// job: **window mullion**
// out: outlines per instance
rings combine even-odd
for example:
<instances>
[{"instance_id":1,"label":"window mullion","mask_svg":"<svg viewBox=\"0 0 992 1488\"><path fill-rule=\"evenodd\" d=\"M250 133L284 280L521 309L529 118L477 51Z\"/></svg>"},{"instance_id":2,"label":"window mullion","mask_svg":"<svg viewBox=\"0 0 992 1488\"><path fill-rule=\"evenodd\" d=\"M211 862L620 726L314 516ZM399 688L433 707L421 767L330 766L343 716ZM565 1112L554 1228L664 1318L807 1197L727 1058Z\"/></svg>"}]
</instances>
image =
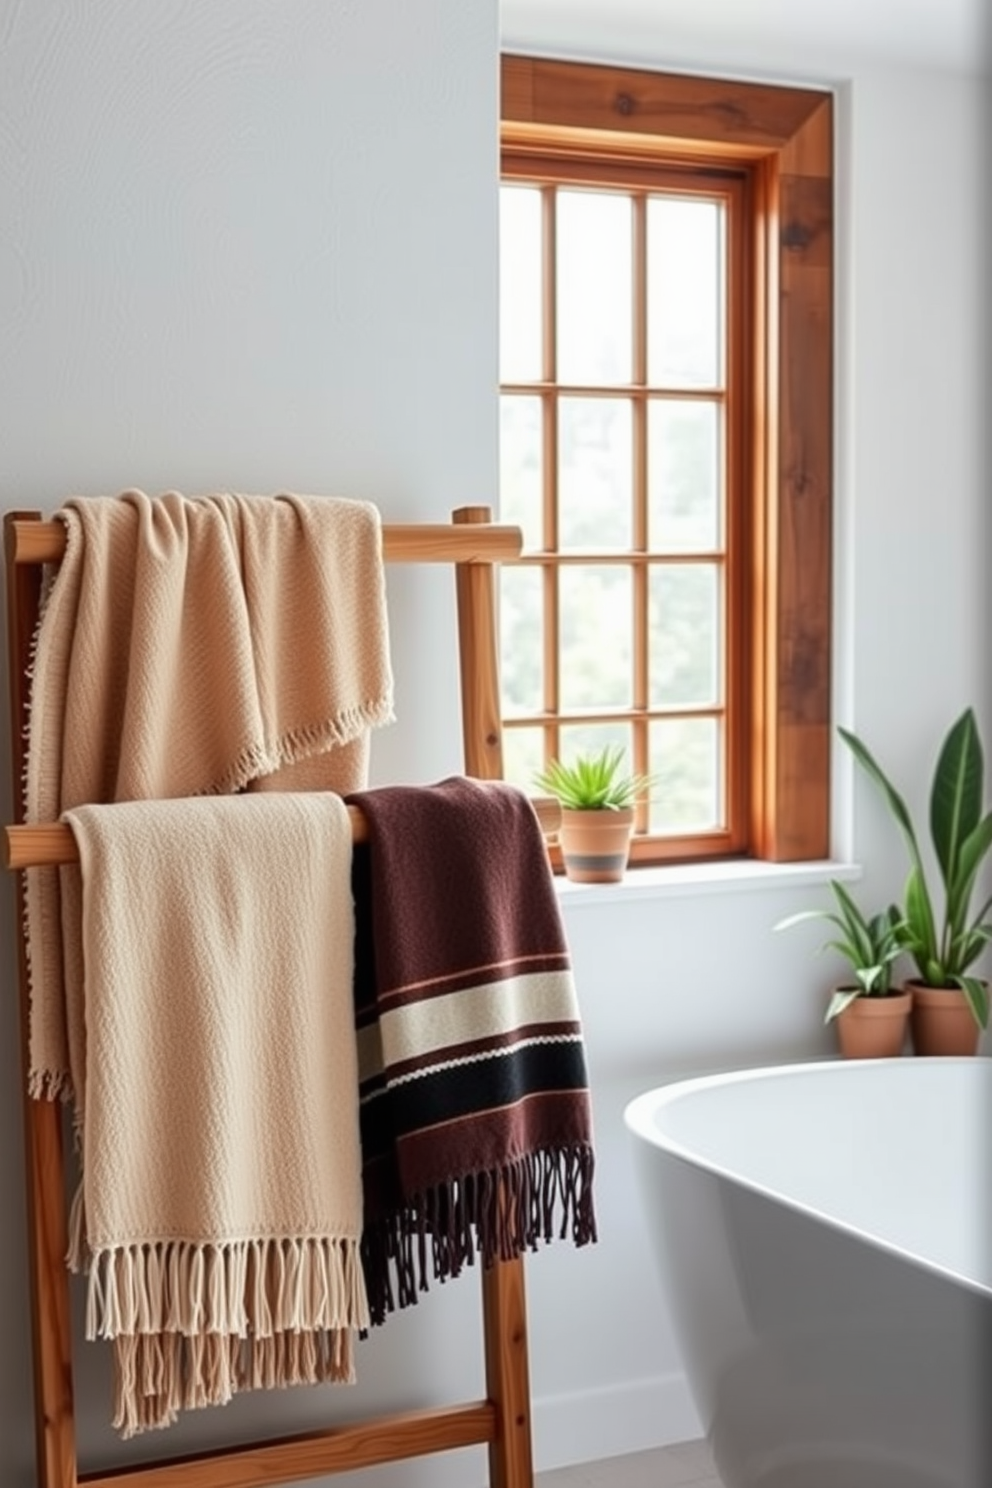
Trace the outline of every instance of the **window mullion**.
<instances>
[{"instance_id":1,"label":"window mullion","mask_svg":"<svg viewBox=\"0 0 992 1488\"><path fill-rule=\"evenodd\" d=\"M541 396L543 464L542 479L544 552L556 554L559 546L558 490L558 400L556 388L557 370L557 286L556 189L552 184L542 189L542 373L545 389ZM559 568L553 559L543 566L542 598L544 621L543 648L543 688L545 713L557 720L560 708ZM544 727L545 760L560 755L560 731L556 722Z\"/></svg>"},{"instance_id":2,"label":"window mullion","mask_svg":"<svg viewBox=\"0 0 992 1488\"><path fill-rule=\"evenodd\" d=\"M647 444L647 402L643 392L647 382L647 290L646 197L638 192L632 196L633 233L632 313L633 319L633 356L632 379L635 391L632 403L632 503L632 547L637 552L646 552L648 547ZM649 570L644 562L632 565L632 640L633 684L632 762L635 773L647 774L649 770L649 737L645 714L649 704ZM649 803L642 801L636 805L636 831L647 832L649 821Z\"/></svg>"}]
</instances>

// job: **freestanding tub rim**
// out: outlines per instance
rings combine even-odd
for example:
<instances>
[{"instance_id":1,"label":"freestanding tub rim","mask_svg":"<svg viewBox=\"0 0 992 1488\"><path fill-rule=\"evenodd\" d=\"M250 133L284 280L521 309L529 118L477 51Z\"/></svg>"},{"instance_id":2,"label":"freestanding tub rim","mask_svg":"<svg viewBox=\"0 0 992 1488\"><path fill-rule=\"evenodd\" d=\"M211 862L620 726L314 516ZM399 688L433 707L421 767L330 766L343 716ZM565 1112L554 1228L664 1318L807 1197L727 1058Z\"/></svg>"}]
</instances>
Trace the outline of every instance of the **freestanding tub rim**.
<instances>
[{"instance_id":1,"label":"freestanding tub rim","mask_svg":"<svg viewBox=\"0 0 992 1488\"><path fill-rule=\"evenodd\" d=\"M977 1275L890 1236L880 1233L787 1190L785 1184L769 1182L710 1153L695 1149L691 1143L664 1130L663 1114L708 1091L735 1086L784 1081L789 1079L818 1080L832 1077L864 1082L883 1072L887 1079L925 1080L959 1067L967 1080L985 1080L992 1092L992 1061L980 1056L849 1060L831 1059L730 1070L682 1079L654 1087L629 1100L622 1116L631 1135L679 1160L811 1218L985 1296L992 1296L992 1266L988 1275ZM988 1174L975 1173L976 1190ZM992 1213L992 1196L985 1203Z\"/></svg>"}]
</instances>

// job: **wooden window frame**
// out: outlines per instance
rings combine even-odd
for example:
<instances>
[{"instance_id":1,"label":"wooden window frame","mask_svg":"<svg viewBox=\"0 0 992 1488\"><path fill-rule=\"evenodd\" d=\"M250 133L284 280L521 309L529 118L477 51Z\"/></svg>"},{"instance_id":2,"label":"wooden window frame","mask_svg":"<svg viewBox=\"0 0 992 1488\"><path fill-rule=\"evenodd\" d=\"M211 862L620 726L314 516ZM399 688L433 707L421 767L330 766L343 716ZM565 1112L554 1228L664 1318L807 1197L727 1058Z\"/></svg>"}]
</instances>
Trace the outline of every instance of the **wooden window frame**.
<instances>
[{"instance_id":1,"label":"wooden window frame","mask_svg":"<svg viewBox=\"0 0 992 1488\"><path fill-rule=\"evenodd\" d=\"M506 55L501 59L501 144L516 155L588 147L619 164L658 159L747 170L755 205L750 271L752 282L752 424L748 455L753 496L748 540L744 633L738 643L748 645L747 748L741 776L748 856L773 861L815 860L829 856L830 812L833 361L833 107L829 92Z\"/></svg>"},{"instance_id":2,"label":"wooden window frame","mask_svg":"<svg viewBox=\"0 0 992 1488\"><path fill-rule=\"evenodd\" d=\"M726 767L722 772L724 819L716 826L672 832L651 831L648 801L637 802L630 862L643 864L740 855L748 848L747 783L741 764L748 752L740 747L747 724L749 667L740 640L746 626L747 572L743 518L749 480L750 392L744 348L749 344L751 181L741 167L718 169L699 162L604 161L585 145L542 151L502 150L502 181L534 184L542 193L544 306L543 365L539 379L501 382L501 392L538 398L542 406L543 493L541 517L548 546L516 561L541 570L544 619L543 710L504 717L504 729L541 727L546 758L561 756L560 730L576 723L630 722L632 770L638 774L649 774L651 722L663 718L719 718L725 744ZM633 361L630 381L576 387L559 376L555 352L557 305L554 296L557 191L585 185L629 194L631 207ZM682 195L721 204L725 289L719 387L666 387L648 376L647 326L647 201L656 195ZM622 550L563 549L556 540L559 513L558 416L564 397L616 398L631 411L633 494L631 543ZM662 399L701 401L720 410L720 539L714 552L677 553L649 541L648 449L650 408ZM630 704L590 712L562 707L558 627L560 587L568 567L605 564L630 572L632 611L632 682ZM720 685L713 701L675 708L652 703L647 622L652 574L687 562L719 569Z\"/></svg>"}]
</instances>

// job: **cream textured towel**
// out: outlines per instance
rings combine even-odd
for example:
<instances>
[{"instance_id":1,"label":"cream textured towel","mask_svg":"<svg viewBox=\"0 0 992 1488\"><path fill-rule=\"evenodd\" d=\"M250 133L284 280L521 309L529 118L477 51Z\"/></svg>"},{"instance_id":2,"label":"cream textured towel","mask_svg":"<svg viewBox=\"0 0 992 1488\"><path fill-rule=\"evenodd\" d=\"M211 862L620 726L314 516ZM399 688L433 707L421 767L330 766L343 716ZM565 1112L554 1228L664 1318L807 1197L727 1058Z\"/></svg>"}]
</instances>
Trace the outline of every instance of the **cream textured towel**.
<instances>
[{"instance_id":1,"label":"cream textured towel","mask_svg":"<svg viewBox=\"0 0 992 1488\"><path fill-rule=\"evenodd\" d=\"M67 528L67 551L46 599L36 641L25 787L26 820L50 822L75 805L232 792L243 788L353 790L365 784L368 729L392 719L392 694L379 516L369 503L283 495L272 498L225 494L191 500L173 492L155 499L131 490L115 498L73 499L57 514ZM31 1093L37 1097L69 1095L70 1063L81 1066L84 1031L65 1016L79 1005L79 876L73 868L33 870L27 874L27 935L31 980Z\"/></svg>"},{"instance_id":2,"label":"cream textured towel","mask_svg":"<svg viewBox=\"0 0 992 1488\"><path fill-rule=\"evenodd\" d=\"M82 871L86 1042L85 1069L72 1069L82 1147L82 1199L73 1206L70 1264L89 1271L87 1336L114 1339L117 1425L124 1435L173 1422L179 1408L222 1403L239 1389L352 1378L352 1332L369 1324L358 1246L362 1221L356 1051L352 996L354 917L350 883L352 834L345 804L330 792L83 806L66 814L79 845Z\"/></svg>"}]
</instances>

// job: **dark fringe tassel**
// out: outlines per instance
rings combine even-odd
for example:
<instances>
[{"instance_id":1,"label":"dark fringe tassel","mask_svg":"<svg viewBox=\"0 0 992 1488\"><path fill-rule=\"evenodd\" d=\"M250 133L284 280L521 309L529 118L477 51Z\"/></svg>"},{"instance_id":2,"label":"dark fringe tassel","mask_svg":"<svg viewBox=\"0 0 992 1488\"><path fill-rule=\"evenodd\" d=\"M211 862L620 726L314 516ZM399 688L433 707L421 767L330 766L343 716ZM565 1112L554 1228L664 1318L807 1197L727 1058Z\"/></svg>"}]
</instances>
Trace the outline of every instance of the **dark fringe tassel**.
<instances>
[{"instance_id":1,"label":"dark fringe tassel","mask_svg":"<svg viewBox=\"0 0 992 1488\"><path fill-rule=\"evenodd\" d=\"M597 1241L593 1196L594 1152L586 1143L526 1155L497 1169L466 1175L411 1198L404 1207L367 1223L360 1243L372 1327L380 1325L391 1312L413 1306L432 1280L443 1282L456 1277L480 1255L484 1266L516 1258L546 1242L570 1237L577 1247Z\"/></svg>"}]
</instances>

